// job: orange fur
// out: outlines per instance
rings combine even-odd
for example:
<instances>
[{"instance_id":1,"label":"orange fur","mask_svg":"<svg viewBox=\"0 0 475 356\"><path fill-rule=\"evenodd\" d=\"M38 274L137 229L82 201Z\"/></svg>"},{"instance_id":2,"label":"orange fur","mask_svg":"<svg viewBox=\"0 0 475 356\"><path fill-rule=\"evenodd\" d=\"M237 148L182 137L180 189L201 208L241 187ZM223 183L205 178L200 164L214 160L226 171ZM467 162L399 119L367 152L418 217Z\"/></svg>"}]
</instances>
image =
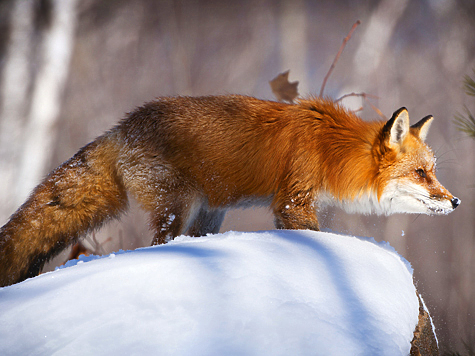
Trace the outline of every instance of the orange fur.
<instances>
[{"instance_id":1,"label":"orange fur","mask_svg":"<svg viewBox=\"0 0 475 356\"><path fill-rule=\"evenodd\" d=\"M103 222L119 216L127 207L127 192L133 195L150 215L151 225L155 232L153 244L164 243L181 234L196 236L218 231L227 208L252 204L271 204L278 228L319 230L315 207L329 197L342 205L360 202L376 206L376 212L392 213L391 206L378 208L379 200L386 201L388 194L398 194L394 179L405 177L430 190L430 194L440 200L456 199L437 182L434 174L435 164L429 167L432 153L419 136L425 136L428 127L422 122L412 128L400 142L391 143L398 132L390 122L365 122L332 101L315 98L301 101L295 105L260 100L250 97L232 95L226 96L160 98L137 109L115 127L79 151L76 155L52 172L33 192L29 198L0 230L0 286L11 284L38 274L45 261L89 231L100 226ZM425 179L414 172L420 168L428 172Z\"/></svg>"}]
</instances>

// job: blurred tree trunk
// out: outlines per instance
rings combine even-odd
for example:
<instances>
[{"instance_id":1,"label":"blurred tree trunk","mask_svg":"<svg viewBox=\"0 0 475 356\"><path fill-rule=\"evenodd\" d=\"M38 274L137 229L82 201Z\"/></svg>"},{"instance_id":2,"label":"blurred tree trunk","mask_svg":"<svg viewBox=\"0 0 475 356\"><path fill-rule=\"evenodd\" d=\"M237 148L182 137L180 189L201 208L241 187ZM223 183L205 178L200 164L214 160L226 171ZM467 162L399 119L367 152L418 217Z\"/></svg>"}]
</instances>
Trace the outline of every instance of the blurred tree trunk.
<instances>
[{"instance_id":1,"label":"blurred tree trunk","mask_svg":"<svg viewBox=\"0 0 475 356\"><path fill-rule=\"evenodd\" d=\"M307 26L307 13L305 7L305 2L302 0L296 0L294 1L283 1L280 5L280 40L279 44L281 52L282 63L280 73L290 69L291 81L295 80L299 81L299 93L304 96L308 94L308 89L309 77L307 74L306 64L308 48L308 43L306 34Z\"/></svg>"},{"instance_id":2,"label":"blurred tree trunk","mask_svg":"<svg viewBox=\"0 0 475 356\"><path fill-rule=\"evenodd\" d=\"M30 59L32 55L32 45L34 29L33 25L34 1L15 1L11 10L10 35L6 50L5 62L1 87L2 105L0 113L0 164L2 168L0 176L0 196L2 200L0 207L0 215L2 219L10 214L16 202L12 188L18 173L18 162L23 145L22 136L22 131L24 123L24 118L27 112L29 88L31 80L30 65Z\"/></svg>"},{"instance_id":3,"label":"blurred tree trunk","mask_svg":"<svg viewBox=\"0 0 475 356\"><path fill-rule=\"evenodd\" d=\"M396 25L406 9L409 2L408 0L395 1L389 0L383 0L378 5L371 15L368 25L367 25L354 59L355 67L355 79L356 83L364 83L364 79L371 74L377 69L388 47Z\"/></svg>"},{"instance_id":4,"label":"blurred tree trunk","mask_svg":"<svg viewBox=\"0 0 475 356\"><path fill-rule=\"evenodd\" d=\"M45 14L47 22L40 46L39 59L39 67L31 99L31 106L23 138L23 149L17 183L14 192L15 196L22 201L33 187L37 184L45 173L45 167L48 162L56 136L56 122L59 116L62 95L68 75L71 55L73 47L76 23L76 6L77 0L48 0L50 7L45 10L51 13Z\"/></svg>"},{"instance_id":5,"label":"blurred tree trunk","mask_svg":"<svg viewBox=\"0 0 475 356\"><path fill-rule=\"evenodd\" d=\"M371 94L374 89L378 87L378 76L380 76L380 71L378 70L383 59L383 55L388 52L391 37L398 22L403 15L408 5L408 0L395 1L389 0L382 0L374 10L371 15L365 29L354 58L353 80L342 94L353 92L369 91ZM409 221L411 221L409 216L399 215L398 216L389 218L385 227L385 236L384 238L387 242L390 238L390 234L397 230L401 230L401 238L394 247L399 251L404 251L406 247L406 238L403 231L407 229ZM356 110L361 106L358 98L355 106L349 105L352 109ZM399 98L393 97L392 101L397 102ZM385 73L386 77L390 74Z\"/></svg>"}]
</instances>

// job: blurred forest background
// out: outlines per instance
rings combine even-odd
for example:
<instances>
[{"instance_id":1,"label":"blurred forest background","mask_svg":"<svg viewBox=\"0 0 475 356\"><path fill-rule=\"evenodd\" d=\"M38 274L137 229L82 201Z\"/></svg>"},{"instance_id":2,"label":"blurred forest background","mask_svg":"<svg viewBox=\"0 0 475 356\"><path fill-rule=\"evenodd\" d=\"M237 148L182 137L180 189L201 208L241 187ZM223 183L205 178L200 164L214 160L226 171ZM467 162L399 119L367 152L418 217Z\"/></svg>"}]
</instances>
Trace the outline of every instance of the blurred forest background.
<instances>
[{"instance_id":1,"label":"blurred forest background","mask_svg":"<svg viewBox=\"0 0 475 356\"><path fill-rule=\"evenodd\" d=\"M388 117L402 105L408 108L412 123L430 113L436 118L427 139L438 157L438 179L463 202L453 214L440 217L405 215L386 217L350 215L333 208L320 213L322 226L335 231L387 241L412 263L416 284L432 314L442 350L465 354L475 349L475 184L475 141L454 126L454 116L464 112L464 105L475 110L475 100L464 93L463 80L475 67L475 0L385 0L347 1L195 0L169 1L139 0L1 0L0 8L0 224L4 223L44 175L74 154L81 147L109 128L135 107L158 96L239 93L266 99L274 99L268 82L281 72L290 69L290 81L299 80L299 93L318 95L323 80L344 38L356 20L362 21L345 49L326 87L326 94L335 99L350 92L363 92L379 97L370 101ZM150 245L151 239L146 217L131 201L131 211L119 222L110 223L85 242L98 254ZM227 214L222 230L256 230L273 228L272 216L266 209L233 210ZM342 102L351 109L364 108L359 114L365 119L378 119L377 114L360 98L351 97ZM64 255L55 260L50 268L65 261Z\"/></svg>"}]
</instances>

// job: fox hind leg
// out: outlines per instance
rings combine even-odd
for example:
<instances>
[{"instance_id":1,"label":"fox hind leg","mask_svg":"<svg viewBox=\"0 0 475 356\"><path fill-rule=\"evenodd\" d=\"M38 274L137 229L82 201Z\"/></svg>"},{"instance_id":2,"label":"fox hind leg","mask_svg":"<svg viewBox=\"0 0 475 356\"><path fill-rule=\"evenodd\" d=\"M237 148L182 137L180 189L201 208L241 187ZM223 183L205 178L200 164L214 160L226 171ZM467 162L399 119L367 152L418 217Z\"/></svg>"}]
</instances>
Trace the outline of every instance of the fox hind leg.
<instances>
[{"instance_id":1,"label":"fox hind leg","mask_svg":"<svg viewBox=\"0 0 475 356\"><path fill-rule=\"evenodd\" d=\"M152 245L163 244L186 232L199 213L203 202L202 194L185 176L177 172L164 162L155 162L160 158L156 157L154 161L148 160L134 160L123 174L127 189L138 202L143 209L150 214L150 225L154 232L154 236L152 241Z\"/></svg>"},{"instance_id":2,"label":"fox hind leg","mask_svg":"<svg viewBox=\"0 0 475 356\"><path fill-rule=\"evenodd\" d=\"M197 213L199 207L199 203L192 195L172 193L162 194L159 201L161 204L155 208L151 215L151 224L154 229L154 236L152 241L152 245L163 244L172 240L176 237L186 232L190 220L192 220Z\"/></svg>"},{"instance_id":3,"label":"fox hind leg","mask_svg":"<svg viewBox=\"0 0 475 356\"><path fill-rule=\"evenodd\" d=\"M185 192L171 192L161 197L162 204L152 213L152 225L155 230L155 235L153 239L152 245L161 244L168 242L178 236L183 234L197 237L206 235L208 233L218 233L226 212L223 210L213 210L209 211L201 196L193 192L183 193Z\"/></svg>"}]
</instances>

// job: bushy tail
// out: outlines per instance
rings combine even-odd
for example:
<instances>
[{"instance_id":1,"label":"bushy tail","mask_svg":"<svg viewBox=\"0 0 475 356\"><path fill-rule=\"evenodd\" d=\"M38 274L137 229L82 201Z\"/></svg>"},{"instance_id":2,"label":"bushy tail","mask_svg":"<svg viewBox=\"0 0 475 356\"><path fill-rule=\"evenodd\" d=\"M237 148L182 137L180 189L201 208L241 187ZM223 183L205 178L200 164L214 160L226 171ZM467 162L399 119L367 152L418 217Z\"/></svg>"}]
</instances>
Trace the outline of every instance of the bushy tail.
<instances>
[{"instance_id":1,"label":"bushy tail","mask_svg":"<svg viewBox=\"0 0 475 356\"><path fill-rule=\"evenodd\" d=\"M26 202L12 215L10 219L0 230L0 286L6 286L36 275L40 272L45 262L90 230L99 226L105 221L118 216L127 206L127 195L122 181L117 173L116 166L118 150L115 141L106 135L85 146L74 156L49 174L41 184L36 187Z\"/></svg>"}]
</instances>

